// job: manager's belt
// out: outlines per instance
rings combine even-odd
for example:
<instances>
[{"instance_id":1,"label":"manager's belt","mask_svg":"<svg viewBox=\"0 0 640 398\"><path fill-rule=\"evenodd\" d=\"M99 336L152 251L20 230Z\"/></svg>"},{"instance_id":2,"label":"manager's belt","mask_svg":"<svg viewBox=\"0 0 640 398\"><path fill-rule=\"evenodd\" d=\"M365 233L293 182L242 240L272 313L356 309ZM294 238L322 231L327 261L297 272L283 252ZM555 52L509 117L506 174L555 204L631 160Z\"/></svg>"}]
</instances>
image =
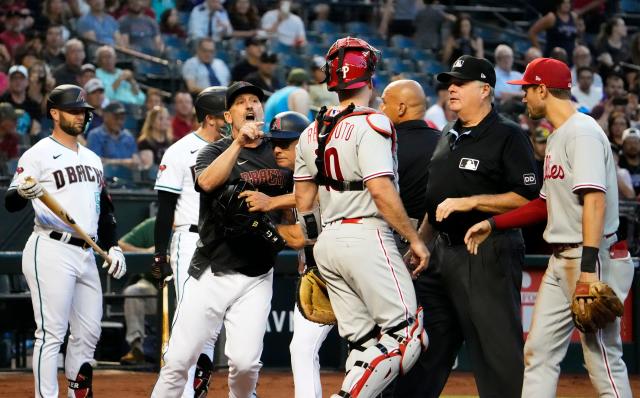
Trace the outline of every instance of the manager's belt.
<instances>
[{"instance_id":1,"label":"manager's belt","mask_svg":"<svg viewBox=\"0 0 640 398\"><path fill-rule=\"evenodd\" d=\"M87 242L80 238L72 237L65 239L65 235L63 233L56 231L52 231L49 235L50 238L72 245L80 247L85 250L91 247Z\"/></svg>"},{"instance_id":2,"label":"manager's belt","mask_svg":"<svg viewBox=\"0 0 640 398\"><path fill-rule=\"evenodd\" d=\"M196 233L198 233L198 226L193 224L189 226L189 232Z\"/></svg>"}]
</instances>

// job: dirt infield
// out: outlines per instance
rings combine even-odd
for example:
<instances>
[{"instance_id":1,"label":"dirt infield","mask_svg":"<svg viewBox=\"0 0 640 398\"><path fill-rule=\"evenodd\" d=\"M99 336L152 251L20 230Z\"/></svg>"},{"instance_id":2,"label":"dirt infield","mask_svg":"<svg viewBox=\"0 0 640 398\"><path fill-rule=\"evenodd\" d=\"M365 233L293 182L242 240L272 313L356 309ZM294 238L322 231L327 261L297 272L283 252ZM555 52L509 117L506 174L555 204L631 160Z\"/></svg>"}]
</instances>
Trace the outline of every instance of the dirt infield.
<instances>
[{"instance_id":1,"label":"dirt infield","mask_svg":"<svg viewBox=\"0 0 640 398\"><path fill-rule=\"evenodd\" d=\"M95 371L94 388L96 397L116 397L121 398L148 397L158 374L153 373L129 372L110 370ZM261 374L257 391L260 398L284 398L293 397L293 380L290 373L265 370ZM0 373L0 397L29 397L34 395L32 374L26 373ZM596 397L587 375L566 375L561 378L558 390L558 397ZM477 395L472 374L455 372L452 375L444 391L444 396L469 397ZM226 371L221 371L214 374L212 389L209 394L209 398L227 398ZM342 374L334 372L322 373L323 390L326 396L337 391L342 379ZM640 376L634 374L631 379L634 396L640 396ZM61 373L58 380L62 387L66 384L64 377ZM61 398L65 398L67 394L60 394Z\"/></svg>"}]
</instances>

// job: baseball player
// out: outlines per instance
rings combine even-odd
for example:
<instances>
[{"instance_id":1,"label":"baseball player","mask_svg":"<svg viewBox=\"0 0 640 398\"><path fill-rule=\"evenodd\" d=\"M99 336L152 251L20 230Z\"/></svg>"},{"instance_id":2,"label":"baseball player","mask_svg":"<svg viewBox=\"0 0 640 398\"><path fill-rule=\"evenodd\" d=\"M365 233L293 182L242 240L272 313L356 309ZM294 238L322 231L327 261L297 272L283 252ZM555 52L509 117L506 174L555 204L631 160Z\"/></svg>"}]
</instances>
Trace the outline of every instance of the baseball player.
<instances>
[{"instance_id":1,"label":"baseball player","mask_svg":"<svg viewBox=\"0 0 640 398\"><path fill-rule=\"evenodd\" d=\"M409 241L414 277L426 267L429 253L410 222L397 191L397 167L395 157L395 133L391 122L386 116L366 107L373 92L371 79L380 53L363 40L348 37L336 41L327 52L325 68L329 90L337 91L340 101L340 107L321 110L316 120L303 132L297 146L294 178L296 203L300 225L308 242L317 241L313 250L318 267L327 284L331 304L338 322L339 334L348 341L350 351L346 363L347 373L339 393L332 397L375 397L396 377L411 368L427 344L422 322L422 310L417 308L411 277L395 244L391 227ZM321 208L313 207L318 194Z\"/></svg>"},{"instance_id":2,"label":"baseball player","mask_svg":"<svg viewBox=\"0 0 640 398\"><path fill-rule=\"evenodd\" d=\"M35 396L39 398L58 398L57 357L69 326L70 330L65 360L65 375L69 381L67 397L71 398L92 397L92 368L90 364L101 332L102 302L101 286L93 250L39 200L34 200L35 225L23 251L22 266L31 294L36 326L33 360L33 369L35 381ZM108 273L116 279L122 277L126 271L125 257L117 244L115 222L112 205L103 180L103 168L99 157L77 142L91 118L92 107L85 101L83 89L74 85L60 85L52 90L47 101L47 112L54 125L51 136L41 140L23 154L5 199L5 206L9 212L19 211L31 200L41 197L45 190L66 209L70 211L76 223L103 247L108 249L111 266L105 261L103 268L108 267Z\"/></svg>"},{"instance_id":3,"label":"baseball player","mask_svg":"<svg viewBox=\"0 0 640 398\"><path fill-rule=\"evenodd\" d=\"M223 136L226 125L224 119L226 87L212 86L199 93L195 101L196 116L200 127L169 147L163 157L158 173L155 188L158 192L159 207L155 227L155 240L156 252L154 259L153 269L161 284L173 276L177 303L181 300L185 282L188 277L187 270L195 249L198 238L198 222L200 194L195 191L195 165L199 150L209 143L216 141ZM187 383L182 396L186 398L206 396L213 367L212 363L215 340L219 332L219 328L205 344L197 361L189 370ZM167 255L167 247L173 226L169 257Z\"/></svg>"},{"instance_id":4,"label":"baseball player","mask_svg":"<svg viewBox=\"0 0 640 398\"><path fill-rule=\"evenodd\" d=\"M522 397L555 397L561 362L566 353L574 327L570 308L577 285L602 281L609 285L623 303L627 295L633 278L633 265L625 244L616 244L618 224L618 196L615 164L609 142L602 129L594 119L577 111L571 101L571 74L567 65L554 59L538 58L529 63L522 79L507 82L523 86L524 98L531 119L545 118L556 128L547 139L544 168L544 181L539 198L520 208L478 223L468 230L465 241L470 252L476 253L479 245L492 230L517 227L547 220L544 238L553 246L553 252L537 296L531 327L524 349L525 365ZM620 335L620 319L616 320L594 333L580 333L586 367L599 396L628 398L632 396L625 363L622 358L622 345Z\"/></svg>"},{"instance_id":5,"label":"baseball player","mask_svg":"<svg viewBox=\"0 0 640 398\"><path fill-rule=\"evenodd\" d=\"M195 168L195 190L200 193L200 210L198 228L200 239L190 264L188 276L182 284L180 301L175 315L172 333L164 357L165 362L151 397L177 397L182 394L187 377L187 370L195 362L205 342L212 339L223 323L227 334L225 353L229 360L229 398L247 398L253 395L261 366L260 361L272 294L273 270L277 253L267 241L260 236L249 234L230 236L226 234L225 218L219 214L222 207L221 197L239 181L246 181L272 197L286 193L287 174L277 166L270 147L263 140L262 126L263 112L261 101L264 97L262 90L246 82L236 82L227 89L225 120L231 125L232 135L207 145L199 153Z\"/></svg>"}]
</instances>

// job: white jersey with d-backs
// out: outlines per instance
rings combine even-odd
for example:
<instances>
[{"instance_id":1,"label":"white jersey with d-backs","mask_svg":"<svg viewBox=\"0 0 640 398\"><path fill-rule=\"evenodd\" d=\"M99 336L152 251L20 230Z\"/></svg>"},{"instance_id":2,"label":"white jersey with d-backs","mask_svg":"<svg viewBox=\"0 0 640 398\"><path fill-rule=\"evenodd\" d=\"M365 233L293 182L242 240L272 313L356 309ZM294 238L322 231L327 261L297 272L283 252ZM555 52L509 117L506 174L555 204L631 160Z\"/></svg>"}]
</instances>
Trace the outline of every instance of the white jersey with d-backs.
<instances>
[{"instance_id":1,"label":"white jersey with d-backs","mask_svg":"<svg viewBox=\"0 0 640 398\"><path fill-rule=\"evenodd\" d=\"M582 220L583 208L577 191L584 189L594 189L606 192L606 207L604 225L604 235L616 233L619 224L618 213L618 194L615 162L609 142L603 130L591 116L577 112L548 137L544 163L544 180L540 195L547 202L548 220L544 236L545 240L550 243L582 243Z\"/></svg>"},{"instance_id":2,"label":"white jersey with d-backs","mask_svg":"<svg viewBox=\"0 0 640 398\"><path fill-rule=\"evenodd\" d=\"M190 225L197 225L198 223L200 201L199 196L194 187L195 175L195 167L198 151L209 143L194 132L187 135L169 147L165 153L160 164L154 189L166 191L180 195L176 206L174 222L175 226Z\"/></svg>"},{"instance_id":3,"label":"white jersey with d-backs","mask_svg":"<svg viewBox=\"0 0 640 398\"><path fill-rule=\"evenodd\" d=\"M364 181L386 175L393 178L397 188L397 163L394 140L390 138L393 130L391 122L385 115L376 113L367 115L357 115L345 118L337 124L327 139L325 151L325 169L329 171L330 177L340 181ZM322 185L319 189L322 219L324 224L345 218L354 218L381 217L379 212L368 190L339 192ZM296 148L296 159L294 180L298 181L313 180L318 171L315 162L318 145L316 123L312 122L302 133ZM332 109L330 114L336 114L340 110ZM363 110L357 108L356 112Z\"/></svg>"},{"instance_id":4,"label":"white jersey with d-backs","mask_svg":"<svg viewBox=\"0 0 640 398\"><path fill-rule=\"evenodd\" d=\"M61 203L67 212L84 231L92 237L96 237L100 210L100 196L103 185L103 167L100 159L94 152L79 144L76 152L64 146L50 136L37 143L23 154L19 160L16 172L9 188L16 188L29 176L34 178L41 183L51 196ZM54 230L68 232L74 234L74 230L65 223L39 200L32 200L35 216L35 229Z\"/></svg>"}]
</instances>

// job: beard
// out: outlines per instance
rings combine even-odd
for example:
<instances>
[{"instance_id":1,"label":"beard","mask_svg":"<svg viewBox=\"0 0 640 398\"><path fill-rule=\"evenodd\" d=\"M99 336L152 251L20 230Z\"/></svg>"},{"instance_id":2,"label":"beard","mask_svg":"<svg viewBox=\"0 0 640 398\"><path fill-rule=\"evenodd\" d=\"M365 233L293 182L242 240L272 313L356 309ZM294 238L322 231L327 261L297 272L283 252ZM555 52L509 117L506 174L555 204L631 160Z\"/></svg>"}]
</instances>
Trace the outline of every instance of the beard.
<instances>
[{"instance_id":1,"label":"beard","mask_svg":"<svg viewBox=\"0 0 640 398\"><path fill-rule=\"evenodd\" d=\"M60 127L65 133L74 137L76 137L84 133L85 124L84 123L80 126L74 122L70 122L63 118L61 118L60 123Z\"/></svg>"}]
</instances>

